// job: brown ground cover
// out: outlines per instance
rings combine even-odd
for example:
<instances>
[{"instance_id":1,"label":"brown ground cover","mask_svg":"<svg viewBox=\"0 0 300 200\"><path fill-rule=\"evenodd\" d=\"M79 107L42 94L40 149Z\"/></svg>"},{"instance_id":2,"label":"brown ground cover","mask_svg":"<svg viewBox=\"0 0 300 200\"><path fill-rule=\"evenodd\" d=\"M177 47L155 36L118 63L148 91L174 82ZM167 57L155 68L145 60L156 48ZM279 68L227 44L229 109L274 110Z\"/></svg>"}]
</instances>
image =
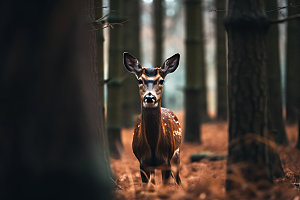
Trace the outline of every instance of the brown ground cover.
<instances>
[{"instance_id":1,"label":"brown ground cover","mask_svg":"<svg viewBox=\"0 0 300 200\"><path fill-rule=\"evenodd\" d=\"M180 173L182 182L182 186L177 186L171 177L169 185L163 186L160 172L156 170L156 185L150 191L141 181L139 169L139 164L132 151L131 146L133 129L122 129L122 139L124 147L122 158L118 160L111 158L111 165L116 178L116 183L119 188L115 192L117 199L179 199L225 199L226 160L212 161L205 159L198 162L190 162L190 157L193 153L206 151L211 152L225 154L227 153L228 138L227 127L226 123L215 122L202 125L202 138L203 144L191 144L183 143L181 147L181 169ZM300 200L300 189L294 183L300 183L300 151L293 148L297 140L297 126L287 126L287 132L291 145L288 147L278 147L282 163L286 176L275 181L274 188L265 193L257 191L254 199L285 199ZM181 124L184 128L183 121L184 117L182 112L175 112ZM240 199L245 199L242 193Z\"/></svg>"}]
</instances>

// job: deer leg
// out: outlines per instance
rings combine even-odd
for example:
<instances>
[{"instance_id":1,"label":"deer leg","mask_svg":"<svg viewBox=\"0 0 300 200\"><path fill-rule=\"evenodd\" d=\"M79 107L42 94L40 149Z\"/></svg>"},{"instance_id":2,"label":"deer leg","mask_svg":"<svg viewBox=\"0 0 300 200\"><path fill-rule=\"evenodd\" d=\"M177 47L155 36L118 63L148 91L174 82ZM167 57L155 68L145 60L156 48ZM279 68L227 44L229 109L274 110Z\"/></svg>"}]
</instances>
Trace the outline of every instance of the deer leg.
<instances>
[{"instance_id":1,"label":"deer leg","mask_svg":"<svg viewBox=\"0 0 300 200\"><path fill-rule=\"evenodd\" d=\"M150 170L145 169L142 165L140 165L140 169L141 177L143 183L148 183L150 178Z\"/></svg>"},{"instance_id":2,"label":"deer leg","mask_svg":"<svg viewBox=\"0 0 300 200\"><path fill-rule=\"evenodd\" d=\"M156 171L152 170L150 172L150 182L153 184L155 184L155 172Z\"/></svg>"},{"instance_id":3,"label":"deer leg","mask_svg":"<svg viewBox=\"0 0 300 200\"><path fill-rule=\"evenodd\" d=\"M175 174L174 172L175 176L174 178L175 178L177 184L179 185L181 184L181 180L179 175L180 165L180 151L178 148L174 153L174 154L172 158L172 165L173 163L176 167Z\"/></svg>"},{"instance_id":4,"label":"deer leg","mask_svg":"<svg viewBox=\"0 0 300 200\"><path fill-rule=\"evenodd\" d=\"M167 184L169 179L171 175L171 170L169 169L165 170L162 170L162 178L163 184Z\"/></svg>"}]
</instances>

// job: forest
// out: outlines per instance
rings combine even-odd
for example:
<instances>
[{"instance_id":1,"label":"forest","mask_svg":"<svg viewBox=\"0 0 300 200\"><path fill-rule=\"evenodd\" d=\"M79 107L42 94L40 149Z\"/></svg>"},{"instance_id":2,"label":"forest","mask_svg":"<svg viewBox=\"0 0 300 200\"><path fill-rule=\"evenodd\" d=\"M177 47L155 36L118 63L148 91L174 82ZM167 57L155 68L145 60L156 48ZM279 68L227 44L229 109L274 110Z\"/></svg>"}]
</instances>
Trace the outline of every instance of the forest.
<instances>
[{"instance_id":1,"label":"forest","mask_svg":"<svg viewBox=\"0 0 300 200\"><path fill-rule=\"evenodd\" d=\"M0 164L0 200L31 199L114 199L118 200L145 199L200 200L245 199L300 200L300 77L300 0L96 0L74 1L70 0L28 1L15 0L0 2Z\"/></svg>"}]
</instances>

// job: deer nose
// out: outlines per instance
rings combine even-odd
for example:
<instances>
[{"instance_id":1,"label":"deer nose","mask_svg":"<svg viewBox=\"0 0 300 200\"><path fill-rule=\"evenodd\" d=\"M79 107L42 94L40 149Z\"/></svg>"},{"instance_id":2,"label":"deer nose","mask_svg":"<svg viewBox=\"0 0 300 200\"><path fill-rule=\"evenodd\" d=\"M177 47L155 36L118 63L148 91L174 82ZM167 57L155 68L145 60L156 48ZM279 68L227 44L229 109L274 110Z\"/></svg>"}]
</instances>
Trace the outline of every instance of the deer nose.
<instances>
[{"instance_id":1,"label":"deer nose","mask_svg":"<svg viewBox=\"0 0 300 200\"><path fill-rule=\"evenodd\" d=\"M144 97L144 102L149 103L155 103L156 101L156 97L150 93L148 94Z\"/></svg>"}]
</instances>

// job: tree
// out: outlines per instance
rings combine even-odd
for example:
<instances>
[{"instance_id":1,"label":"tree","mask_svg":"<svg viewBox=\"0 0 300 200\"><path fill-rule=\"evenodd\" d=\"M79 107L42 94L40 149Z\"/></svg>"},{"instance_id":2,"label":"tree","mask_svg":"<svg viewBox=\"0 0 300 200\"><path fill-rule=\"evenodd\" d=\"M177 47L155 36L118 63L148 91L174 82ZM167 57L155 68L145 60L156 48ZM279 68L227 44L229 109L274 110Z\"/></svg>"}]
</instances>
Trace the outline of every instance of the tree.
<instances>
[{"instance_id":1,"label":"tree","mask_svg":"<svg viewBox=\"0 0 300 200\"><path fill-rule=\"evenodd\" d=\"M96 54L97 60L98 72L99 86L99 90L100 100L102 109L103 117L105 112L104 99L104 50L103 52L104 44L104 40L103 29L100 27L96 29L97 50L97 56ZM102 11L103 5L102 0L95 0L95 20L100 19L104 16L103 15Z\"/></svg>"},{"instance_id":2,"label":"tree","mask_svg":"<svg viewBox=\"0 0 300 200\"><path fill-rule=\"evenodd\" d=\"M216 55L217 77L217 116L218 120L225 121L227 120L227 80L226 73L227 75L226 62L226 49L225 30L224 23L225 7L226 1L218 0L215 1L216 5L217 12L216 23L216 27L217 37L216 46L217 52L216 50L217 57Z\"/></svg>"},{"instance_id":3,"label":"tree","mask_svg":"<svg viewBox=\"0 0 300 200\"><path fill-rule=\"evenodd\" d=\"M41 1L36 0L24 1L17 0L1 2L0 39L1 43L0 52L0 83L1 90L0 107L0 142L1 150L0 163L0 199L111 199L111 180L110 167L105 144L102 120L103 116L100 111L97 78L95 62L96 39L95 34L86 23L94 20L93 13L86 13L93 10L93 2L88 0L88 5L67 0Z\"/></svg>"},{"instance_id":4,"label":"tree","mask_svg":"<svg viewBox=\"0 0 300 200\"><path fill-rule=\"evenodd\" d=\"M129 52L138 58L140 58L140 0L127 0L124 6L124 16L128 20L124 25L124 51ZM128 128L133 126L136 120L135 114L140 113L140 99L138 91L137 82L136 77L130 76L123 66L124 75L125 79L122 92L124 97L122 106L123 108L123 125Z\"/></svg>"},{"instance_id":5,"label":"tree","mask_svg":"<svg viewBox=\"0 0 300 200\"><path fill-rule=\"evenodd\" d=\"M298 141L296 145L296 148L299 149L300 149L300 116L298 119ZM298 105L298 108L300 108L300 105ZM299 103L298 102L298 104L299 104Z\"/></svg>"},{"instance_id":6,"label":"tree","mask_svg":"<svg viewBox=\"0 0 300 200\"><path fill-rule=\"evenodd\" d=\"M228 75L229 119L229 139L226 186L227 191L232 191L233 189L242 190L242 185L238 180L242 179L251 184L256 184L258 188L265 187L272 183L272 178L282 176L283 173L278 155L270 147L270 139L266 130L266 90L267 86L265 69L266 71L266 34L270 24L264 11L263 1L257 0L246 0L242 1L236 0L229 0L228 5L228 14L226 18L226 26L228 37ZM243 176L236 179L237 174Z\"/></svg>"},{"instance_id":7,"label":"tree","mask_svg":"<svg viewBox=\"0 0 300 200\"><path fill-rule=\"evenodd\" d=\"M300 50L299 39L298 34L300 30L300 24L299 20L288 21L287 28L287 45L286 68L286 114L287 122L291 123L295 123L297 118L296 114L297 100L299 93L297 89L298 74L299 62L300 64L299 57ZM288 2L289 6L288 11L289 16L300 13L300 8L295 6L300 4L300 0L289 0Z\"/></svg>"},{"instance_id":8,"label":"tree","mask_svg":"<svg viewBox=\"0 0 300 200\"><path fill-rule=\"evenodd\" d=\"M201 0L185 0L186 26L186 76L185 99L185 129L184 140L187 142L196 142L201 143L201 131L200 127L201 123L200 109L201 105L200 95L201 89L201 79L199 79L199 74L201 74L201 67L203 67L203 60L204 58L201 46L203 46L202 31L202 26L200 26L202 23Z\"/></svg>"},{"instance_id":9,"label":"tree","mask_svg":"<svg viewBox=\"0 0 300 200\"><path fill-rule=\"evenodd\" d=\"M153 6L154 6L153 10L154 10L153 14L154 34L154 66L152 67L161 67L162 64L164 60L163 59L163 44L164 40L163 36L164 34L164 30L163 25L165 16L164 13L164 8L163 3L164 5L164 0L153 0ZM161 103L164 108L165 106L165 102L164 98L165 94L164 92L163 95L162 101Z\"/></svg>"},{"instance_id":10,"label":"tree","mask_svg":"<svg viewBox=\"0 0 300 200\"><path fill-rule=\"evenodd\" d=\"M205 60L204 35L203 13L203 1L201 1L200 10L197 11L201 13L198 14L199 19L199 23L197 25L201 30L199 33L200 40L199 41L199 46L200 50L198 55L196 55L200 57L199 67L200 68L199 72L198 77L200 84L200 116L202 121L205 122L209 121L210 119L207 108L207 98L206 81L206 77Z\"/></svg>"},{"instance_id":11,"label":"tree","mask_svg":"<svg viewBox=\"0 0 300 200\"><path fill-rule=\"evenodd\" d=\"M155 43L154 54L154 67L160 67L163 62L163 23L164 17L163 0L155 0L153 1L154 9L154 21L154 39Z\"/></svg>"},{"instance_id":12,"label":"tree","mask_svg":"<svg viewBox=\"0 0 300 200\"><path fill-rule=\"evenodd\" d=\"M109 76L110 80L108 84L107 109L107 130L110 150L110 154L116 158L120 157L120 152L122 148L121 133L122 119L122 91L121 84L122 86L123 68L122 58L123 52L123 37L122 39L123 30L121 26L116 26L114 29L110 30L109 51ZM110 7L111 13L108 19L108 23L123 23L123 16L122 9L124 1L122 0L110 0Z\"/></svg>"},{"instance_id":13,"label":"tree","mask_svg":"<svg viewBox=\"0 0 300 200\"><path fill-rule=\"evenodd\" d=\"M275 140L277 144L288 145L289 143L286 135L284 121L283 122L282 105L281 74L279 57L279 28L277 24L273 25L268 31L267 38L267 46L266 50L267 56L266 60L267 62L266 66L267 72L267 77L268 85L267 92L268 96L267 101L268 111L267 116L268 124L268 128L273 134ZM266 0L266 9L269 19L278 19L278 11L273 9L275 9L278 7L277 4L277 0Z\"/></svg>"}]
</instances>

